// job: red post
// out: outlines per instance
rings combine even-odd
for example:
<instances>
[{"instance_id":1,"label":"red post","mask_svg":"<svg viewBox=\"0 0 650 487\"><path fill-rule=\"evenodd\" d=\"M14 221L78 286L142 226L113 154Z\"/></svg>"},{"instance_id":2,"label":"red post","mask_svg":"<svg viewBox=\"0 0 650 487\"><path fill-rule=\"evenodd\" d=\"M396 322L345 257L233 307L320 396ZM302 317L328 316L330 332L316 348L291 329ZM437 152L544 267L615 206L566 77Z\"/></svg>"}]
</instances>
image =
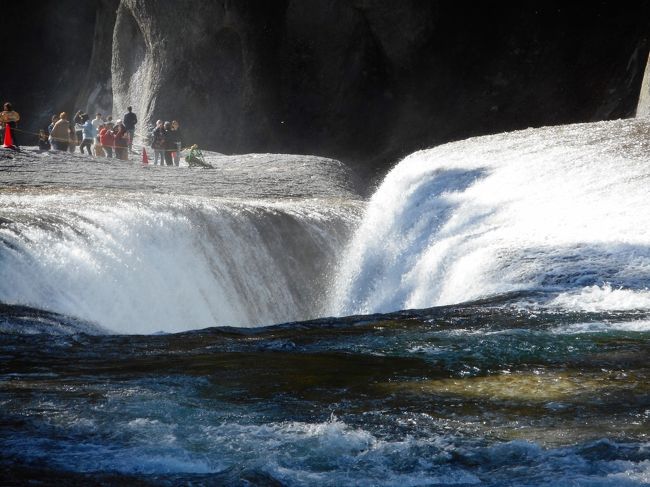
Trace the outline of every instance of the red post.
<instances>
[{"instance_id":1,"label":"red post","mask_svg":"<svg viewBox=\"0 0 650 487\"><path fill-rule=\"evenodd\" d=\"M146 150L143 146L142 163L143 165L147 165L149 164L149 160L146 151Z\"/></svg>"}]
</instances>

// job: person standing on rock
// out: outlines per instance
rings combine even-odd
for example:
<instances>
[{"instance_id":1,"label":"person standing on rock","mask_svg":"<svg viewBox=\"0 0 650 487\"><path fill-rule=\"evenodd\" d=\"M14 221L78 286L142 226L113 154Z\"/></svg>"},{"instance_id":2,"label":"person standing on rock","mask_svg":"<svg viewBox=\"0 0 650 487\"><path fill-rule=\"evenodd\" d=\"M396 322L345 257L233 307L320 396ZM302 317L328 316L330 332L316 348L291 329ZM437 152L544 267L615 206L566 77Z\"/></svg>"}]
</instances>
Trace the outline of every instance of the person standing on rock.
<instances>
[{"instance_id":1,"label":"person standing on rock","mask_svg":"<svg viewBox=\"0 0 650 487\"><path fill-rule=\"evenodd\" d=\"M135 113L133 113L131 106L127 106L127 111L122 120L125 129L128 134L129 141L128 142L128 148L129 152L133 152L132 147L133 140L135 135L135 127L137 123L137 117Z\"/></svg>"},{"instance_id":2,"label":"person standing on rock","mask_svg":"<svg viewBox=\"0 0 650 487\"><path fill-rule=\"evenodd\" d=\"M104 123L101 113L96 113L96 117L92 120L92 124L95 129L96 136L95 139L95 145L99 145L99 132Z\"/></svg>"},{"instance_id":3,"label":"person standing on rock","mask_svg":"<svg viewBox=\"0 0 650 487\"><path fill-rule=\"evenodd\" d=\"M165 146L164 155L165 162L167 166L173 166L174 164L172 154L176 149L176 145L175 138L172 132L172 127L170 122L166 121L164 124L164 148Z\"/></svg>"},{"instance_id":4,"label":"person standing on rock","mask_svg":"<svg viewBox=\"0 0 650 487\"><path fill-rule=\"evenodd\" d=\"M66 112L62 112L50 132L51 144L54 150L61 151L67 151L68 149L70 133L70 122L67 120L68 116Z\"/></svg>"},{"instance_id":5,"label":"person standing on rock","mask_svg":"<svg viewBox=\"0 0 650 487\"><path fill-rule=\"evenodd\" d=\"M100 130L100 126L104 124L101 113L96 113L96 115L95 119L92 120L92 124L95 129L98 132Z\"/></svg>"},{"instance_id":6,"label":"person standing on rock","mask_svg":"<svg viewBox=\"0 0 650 487\"><path fill-rule=\"evenodd\" d=\"M51 134L54 127L54 126L59 119L59 115L55 115L57 114L51 116L51 122L48 127L48 134L52 135Z\"/></svg>"},{"instance_id":7,"label":"person standing on rock","mask_svg":"<svg viewBox=\"0 0 650 487\"><path fill-rule=\"evenodd\" d=\"M73 119L74 124L75 140L74 146L80 143L83 137L83 131L82 126L84 122L83 119L84 114L80 109L75 115ZM80 147L80 152L84 152L81 146ZM70 152L74 152L73 146Z\"/></svg>"},{"instance_id":8,"label":"person standing on rock","mask_svg":"<svg viewBox=\"0 0 650 487\"><path fill-rule=\"evenodd\" d=\"M122 120L117 120L114 129L114 138L115 154L118 159L123 160L128 160L128 152L129 136L127 131L124 125Z\"/></svg>"},{"instance_id":9,"label":"person standing on rock","mask_svg":"<svg viewBox=\"0 0 650 487\"><path fill-rule=\"evenodd\" d=\"M14 111L11 103L7 102L3 105L3 110L0 114L0 121L3 127L6 131L6 126L10 126L13 144L17 149L20 144L18 144L15 131L17 123L20 119L18 112ZM4 136L4 129L3 133Z\"/></svg>"},{"instance_id":10,"label":"person standing on rock","mask_svg":"<svg viewBox=\"0 0 650 487\"><path fill-rule=\"evenodd\" d=\"M70 123L69 137L68 150L71 154L75 152L75 147L80 144L80 140L77 134L76 125L77 124Z\"/></svg>"},{"instance_id":11,"label":"person standing on rock","mask_svg":"<svg viewBox=\"0 0 650 487\"><path fill-rule=\"evenodd\" d=\"M181 155L182 143L182 134L180 130L180 125L178 121L174 120L171 125L172 129L172 136L176 146L176 150L173 153L174 166L179 166L180 159Z\"/></svg>"},{"instance_id":12,"label":"person standing on rock","mask_svg":"<svg viewBox=\"0 0 650 487\"><path fill-rule=\"evenodd\" d=\"M112 126L107 125L106 123L100 131L99 135L100 143L102 148L105 152L108 158L113 158L114 140L114 135Z\"/></svg>"},{"instance_id":13,"label":"person standing on rock","mask_svg":"<svg viewBox=\"0 0 650 487\"><path fill-rule=\"evenodd\" d=\"M93 152L96 157L105 157L106 153L103 148L101 144L100 135L100 133L105 127L104 123L100 124L95 134L95 142L93 148Z\"/></svg>"},{"instance_id":14,"label":"person standing on rock","mask_svg":"<svg viewBox=\"0 0 650 487\"><path fill-rule=\"evenodd\" d=\"M154 152L154 165L158 165L160 163L161 167L164 163L165 137L165 133L162 120L158 120L156 123L156 126L151 135L151 146Z\"/></svg>"},{"instance_id":15,"label":"person standing on rock","mask_svg":"<svg viewBox=\"0 0 650 487\"><path fill-rule=\"evenodd\" d=\"M40 129L39 131L39 135L38 142L39 151L48 151L51 149L51 145L48 139L48 135L44 129Z\"/></svg>"},{"instance_id":16,"label":"person standing on rock","mask_svg":"<svg viewBox=\"0 0 650 487\"><path fill-rule=\"evenodd\" d=\"M80 151L83 155L84 146L87 149L88 155L92 155L91 147L92 147L96 134L95 128L92 122L87 114L82 115L82 128L83 138L82 142L80 146Z\"/></svg>"}]
</instances>

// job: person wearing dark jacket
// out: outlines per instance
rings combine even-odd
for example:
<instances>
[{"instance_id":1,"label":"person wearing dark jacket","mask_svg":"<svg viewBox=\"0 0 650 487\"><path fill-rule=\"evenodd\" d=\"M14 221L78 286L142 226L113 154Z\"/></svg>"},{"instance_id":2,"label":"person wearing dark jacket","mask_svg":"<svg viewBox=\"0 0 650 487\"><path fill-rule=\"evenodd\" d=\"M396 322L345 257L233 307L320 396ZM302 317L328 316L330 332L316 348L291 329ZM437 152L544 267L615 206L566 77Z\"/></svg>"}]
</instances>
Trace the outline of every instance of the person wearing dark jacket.
<instances>
[{"instance_id":1,"label":"person wearing dark jacket","mask_svg":"<svg viewBox=\"0 0 650 487\"><path fill-rule=\"evenodd\" d=\"M178 121L174 120L171 125L172 129L172 137L174 141L175 145L175 150L173 153L174 166L179 166L180 159L182 146L182 134L180 130L180 125Z\"/></svg>"},{"instance_id":2,"label":"person wearing dark jacket","mask_svg":"<svg viewBox=\"0 0 650 487\"><path fill-rule=\"evenodd\" d=\"M135 113L133 113L131 106L127 106L127 113L123 117L122 122L126 131L128 134L128 148L129 152L132 152L132 145L135 133L135 127L137 123L137 117Z\"/></svg>"},{"instance_id":3,"label":"person wearing dark jacket","mask_svg":"<svg viewBox=\"0 0 650 487\"><path fill-rule=\"evenodd\" d=\"M43 129L39 130L38 146L40 151L48 151L51 149L51 145L48 139L48 135L46 131L46 130Z\"/></svg>"},{"instance_id":4,"label":"person wearing dark jacket","mask_svg":"<svg viewBox=\"0 0 650 487\"><path fill-rule=\"evenodd\" d=\"M158 120L156 123L156 126L151 135L151 146L154 152L154 165L163 165L164 158L165 144L165 132L162 120Z\"/></svg>"},{"instance_id":5,"label":"person wearing dark jacket","mask_svg":"<svg viewBox=\"0 0 650 487\"><path fill-rule=\"evenodd\" d=\"M55 115L57 114L51 116L51 122L48 127L48 134L51 134L54 127L54 126L59 119L59 115Z\"/></svg>"},{"instance_id":6,"label":"person wearing dark jacket","mask_svg":"<svg viewBox=\"0 0 650 487\"><path fill-rule=\"evenodd\" d=\"M82 127L84 123L84 116L85 114L81 111L77 111L73 119L76 144L80 144L83 139L83 131ZM83 153L83 146L79 145L81 153ZM70 151L74 153L74 148Z\"/></svg>"},{"instance_id":7,"label":"person wearing dark jacket","mask_svg":"<svg viewBox=\"0 0 650 487\"><path fill-rule=\"evenodd\" d=\"M164 124L164 148L165 146L164 156L165 162L167 166L173 166L174 164L172 154L172 152L176 150L176 145L175 138L172 131L171 123L167 121Z\"/></svg>"},{"instance_id":8,"label":"person wearing dark jacket","mask_svg":"<svg viewBox=\"0 0 650 487\"><path fill-rule=\"evenodd\" d=\"M118 120L114 128L114 140L115 154L118 159L123 160L128 160L128 141L129 137L126 129L121 120Z\"/></svg>"}]
</instances>

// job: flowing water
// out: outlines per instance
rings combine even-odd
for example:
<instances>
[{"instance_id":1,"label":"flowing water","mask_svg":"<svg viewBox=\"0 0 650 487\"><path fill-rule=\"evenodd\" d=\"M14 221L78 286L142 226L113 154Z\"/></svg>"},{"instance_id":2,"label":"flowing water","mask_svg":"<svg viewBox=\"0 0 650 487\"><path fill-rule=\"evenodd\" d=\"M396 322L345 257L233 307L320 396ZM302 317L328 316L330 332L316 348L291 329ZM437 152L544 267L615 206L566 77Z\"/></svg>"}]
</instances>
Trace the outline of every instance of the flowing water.
<instances>
[{"instance_id":1,"label":"flowing water","mask_svg":"<svg viewBox=\"0 0 650 487\"><path fill-rule=\"evenodd\" d=\"M222 165L215 170L180 169L88 161L79 156L67 161L57 153L22 158L16 166L8 166L4 174L9 186L0 195L0 302L24 305L86 319L119 333L151 333L159 331L180 331L218 325L247 326L301 320L319 316L327 280L354 226L358 221L363 206L346 176L352 177L339 163L327 159L285 156L278 165L277 156L212 157L213 163Z\"/></svg>"},{"instance_id":2,"label":"flowing water","mask_svg":"<svg viewBox=\"0 0 650 487\"><path fill-rule=\"evenodd\" d=\"M627 486L650 485L650 251L648 187L650 171L649 125L636 120L530 130L467 140L416 153L397 164L366 204L358 195L352 174L335 161L310 157L260 155L235 158L210 156L216 170L157 168L114 162L90 162L77 156L25 154L0 160L0 459L5 484L20 485L28 481L49 485L350 485Z\"/></svg>"}]
</instances>

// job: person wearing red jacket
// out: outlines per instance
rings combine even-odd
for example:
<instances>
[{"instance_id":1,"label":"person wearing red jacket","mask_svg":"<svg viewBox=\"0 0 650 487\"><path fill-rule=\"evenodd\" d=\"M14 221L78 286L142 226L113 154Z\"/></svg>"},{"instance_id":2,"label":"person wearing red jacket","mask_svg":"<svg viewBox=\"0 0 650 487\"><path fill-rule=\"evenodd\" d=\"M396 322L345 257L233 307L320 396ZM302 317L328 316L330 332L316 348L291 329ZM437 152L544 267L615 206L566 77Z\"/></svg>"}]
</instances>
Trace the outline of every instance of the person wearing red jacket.
<instances>
[{"instance_id":1,"label":"person wearing red jacket","mask_svg":"<svg viewBox=\"0 0 650 487\"><path fill-rule=\"evenodd\" d=\"M100 130L99 135L100 143L106 154L108 158L112 158L113 156L114 140L114 136L113 131L106 125Z\"/></svg>"},{"instance_id":2,"label":"person wearing red jacket","mask_svg":"<svg viewBox=\"0 0 650 487\"><path fill-rule=\"evenodd\" d=\"M128 160L128 153L129 135L127 130L123 124L121 120L118 120L114 128L114 138L115 154L118 159L123 160Z\"/></svg>"}]
</instances>

